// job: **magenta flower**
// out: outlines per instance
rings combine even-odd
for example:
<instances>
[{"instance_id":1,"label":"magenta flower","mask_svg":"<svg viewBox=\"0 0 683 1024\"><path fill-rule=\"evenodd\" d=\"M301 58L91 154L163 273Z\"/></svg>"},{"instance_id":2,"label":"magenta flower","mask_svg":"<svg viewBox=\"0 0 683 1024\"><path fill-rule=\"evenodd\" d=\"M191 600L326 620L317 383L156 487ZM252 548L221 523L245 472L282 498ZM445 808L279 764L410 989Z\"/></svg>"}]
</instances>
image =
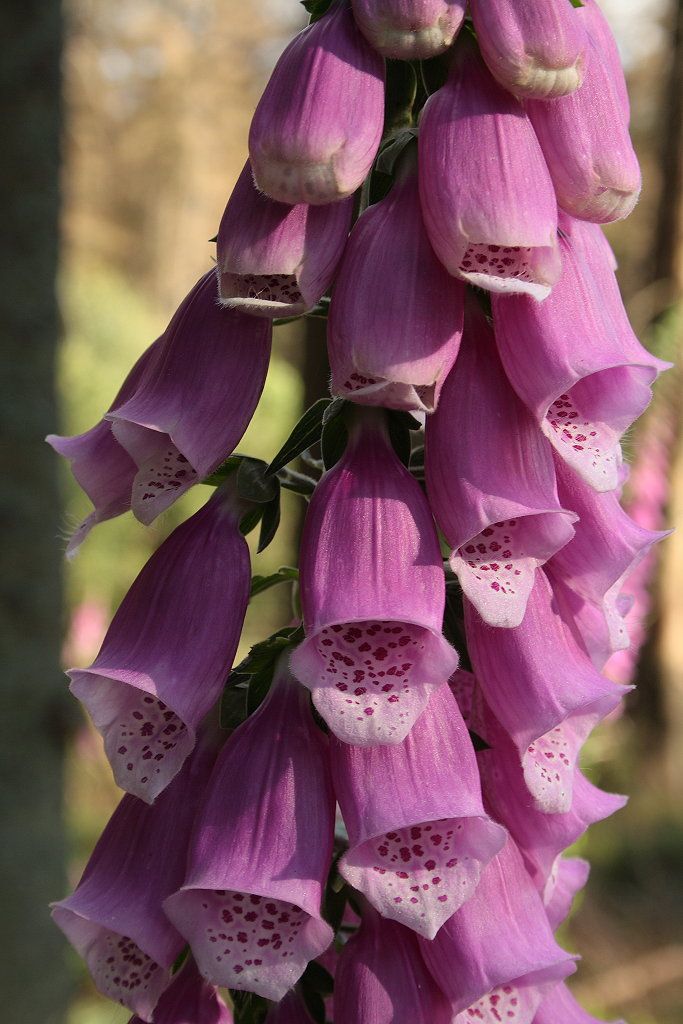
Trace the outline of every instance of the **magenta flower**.
<instances>
[{"instance_id":1,"label":"magenta flower","mask_svg":"<svg viewBox=\"0 0 683 1024\"><path fill-rule=\"evenodd\" d=\"M248 547L238 528L241 509L231 478L199 512L175 530L144 567L116 613L96 660L88 669L71 669L71 691L85 704L104 739L106 752L119 786L151 803L178 771L194 745L197 725L217 701L234 660L249 595L250 571Z\"/></svg>"},{"instance_id":2,"label":"magenta flower","mask_svg":"<svg viewBox=\"0 0 683 1024\"><path fill-rule=\"evenodd\" d=\"M270 199L254 186L251 165L247 162L229 200L221 221L217 241L220 299L224 306L266 317L295 316L311 309L328 289L345 245L351 220L351 200L320 206L301 204L291 206Z\"/></svg>"},{"instance_id":3,"label":"magenta flower","mask_svg":"<svg viewBox=\"0 0 683 1024\"><path fill-rule=\"evenodd\" d=\"M423 60L442 53L450 47L461 27L465 14L466 0L352 0L352 7L355 20L364 35L375 49L385 57L407 60Z\"/></svg>"},{"instance_id":4,"label":"magenta flower","mask_svg":"<svg viewBox=\"0 0 683 1024\"><path fill-rule=\"evenodd\" d=\"M420 193L426 229L436 254L449 272L475 285L497 292L521 292L543 300L562 273L556 235L557 209L553 186L534 131L519 102L490 76L473 43L463 37L457 45L447 84L430 98L423 111L419 139L420 169ZM458 174L452 173L457 161Z\"/></svg>"},{"instance_id":5,"label":"magenta flower","mask_svg":"<svg viewBox=\"0 0 683 1024\"><path fill-rule=\"evenodd\" d=\"M371 907L364 906L361 926L342 949L335 978L334 1009L335 1024L389 1024L401 1020L416 1024L450 1024L452 1017L451 1004L432 977L423 962L417 940L412 932L398 924L380 917Z\"/></svg>"},{"instance_id":6,"label":"magenta flower","mask_svg":"<svg viewBox=\"0 0 683 1024\"><path fill-rule=\"evenodd\" d=\"M621 455L619 438L651 400L650 386L659 372L667 366L640 346L626 318L613 271L612 256L599 228L582 224L570 218L561 217L564 274L551 295L542 305L523 296L491 297L496 338L506 375L561 457L596 490L609 490L617 487Z\"/></svg>"},{"instance_id":7,"label":"magenta flower","mask_svg":"<svg viewBox=\"0 0 683 1024\"><path fill-rule=\"evenodd\" d=\"M349 443L340 461L323 477L312 498L305 522L300 561L300 592L307 640L291 654L291 670L312 692L314 705L337 737L346 742L362 745L401 743L435 691L457 667L457 655L441 634L445 587L438 540L427 502L420 488L392 451L383 412L359 408L351 425Z\"/></svg>"},{"instance_id":8,"label":"magenta flower","mask_svg":"<svg viewBox=\"0 0 683 1024\"><path fill-rule=\"evenodd\" d=\"M265 1024L312 1024L312 1019L300 997L295 989L291 989L280 1001L271 1008L265 1020Z\"/></svg>"},{"instance_id":9,"label":"magenta flower","mask_svg":"<svg viewBox=\"0 0 683 1024\"><path fill-rule=\"evenodd\" d=\"M71 469L75 479L93 503L95 509L79 525L70 538L66 551L67 557L73 557L80 545L95 525L128 511L131 504L131 493L137 470L135 462L113 435L110 422L104 419L84 434L72 437L48 435L46 440L56 452L71 460ZM129 372L110 409L123 402L133 395L147 367L156 357L157 351L163 339L158 339L140 357Z\"/></svg>"},{"instance_id":10,"label":"magenta flower","mask_svg":"<svg viewBox=\"0 0 683 1024\"><path fill-rule=\"evenodd\" d=\"M566 984L559 984L545 995L534 1019L534 1024L557 1024L558 1020L565 1024L604 1024L596 1018L588 1013L578 1004ZM626 1024L622 1019L613 1024Z\"/></svg>"},{"instance_id":11,"label":"magenta flower","mask_svg":"<svg viewBox=\"0 0 683 1024\"><path fill-rule=\"evenodd\" d=\"M170 969L185 945L182 937L163 912L161 902L180 885L183 876L188 841L197 801L205 787L215 756L211 741L206 740L152 807L132 796L125 794L100 839L73 895L53 905L53 919L85 960L99 991L149 1022L158 1000L171 981Z\"/></svg>"},{"instance_id":12,"label":"magenta flower","mask_svg":"<svg viewBox=\"0 0 683 1024\"><path fill-rule=\"evenodd\" d=\"M481 52L492 75L507 89L518 96L549 99L571 93L581 86L585 67L587 42L584 27L573 6L557 0L470 0L471 12Z\"/></svg>"},{"instance_id":13,"label":"magenta flower","mask_svg":"<svg viewBox=\"0 0 683 1024\"><path fill-rule=\"evenodd\" d=\"M418 192L416 169L410 155L388 197L367 209L353 228L334 289L328 324L328 341L333 393L359 403L432 413L447 375L456 358L462 334L464 285L450 276L434 254L423 224Z\"/></svg>"},{"instance_id":14,"label":"magenta flower","mask_svg":"<svg viewBox=\"0 0 683 1024\"><path fill-rule=\"evenodd\" d=\"M560 813L570 810L576 757L590 730L610 711L614 709L627 689L611 683L598 673L583 650L577 645L570 628L558 611L551 586L542 570L538 570L522 624L513 629L493 628L485 624L466 601L465 620L469 650L476 678L493 713L515 743L522 765L526 784L539 809L547 813Z\"/></svg>"},{"instance_id":15,"label":"magenta flower","mask_svg":"<svg viewBox=\"0 0 683 1024\"><path fill-rule=\"evenodd\" d=\"M562 508L558 498L551 449L533 418L509 386L498 357L492 333L476 300L468 302L465 333L460 355L445 384L442 403L426 423L425 466L429 499L437 521L452 549L450 563L464 591L487 623L498 626L516 626L522 620L537 568L573 537L575 514Z\"/></svg>"},{"instance_id":16,"label":"magenta flower","mask_svg":"<svg viewBox=\"0 0 683 1024\"><path fill-rule=\"evenodd\" d=\"M233 1024L233 1016L219 995L215 987L204 980L199 973L194 963L190 958L182 967L174 977L172 982L162 995L154 1011L154 1024ZM128 1024L144 1024L143 1019L136 1015Z\"/></svg>"},{"instance_id":17,"label":"magenta flower","mask_svg":"<svg viewBox=\"0 0 683 1024\"><path fill-rule=\"evenodd\" d=\"M365 896L384 918L391 918L431 939L441 926L475 891L482 869L505 843L505 831L488 819L483 809L475 753L457 705L446 683L432 695L428 706L400 745L362 747L333 740L331 746L333 782L349 837L349 848L339 862L341 875Z\"/></svg>"},{"instance_id":18,"label":"magenta flower","mask_svg":"<svg viewBox=\"0 0 683 1024\"><path fill-rule=\"evenodd\" d=\"M641 187L640 169L623 116L623 101L619 85L615 83L611 67L598 44L588 35L588 57L582 87L570 94L551 101L529 99L524 104L544 154L560 207L572 216L600 224L627 217L637 202Z\"/></svg>"},{"instance_id":19,"label":"magenta flower","mask_svg":"<svg viewBox=\"0 0 683 1024\"><path fill-rule=\"evenodd\" d=\"M334 934L320 913L321 894L330 866L333 836L334 800L330 784L325 737L312 720L306 692L292 679L280 661L269 695L259 709L232 734L222 751L198 817L188 859L188 875L181 889L165 901L164 908L172 921L189 942L202 974L215 984L259 993L269 999L280 1000L299 978L308 963L329 945Z\"/></svg>"},{"instance_id":20,"label":"magenta flower","mask_svg":"<svg viewBox=\"0 0 683 1024\"><path fill-rule=\"evenodd\" d=\"M512 840L508 840L502 850L483 872L477 891L446 923L431 942L420 939L421 950L430 971L453 1005L453 1013L460 1013L504 986L513 985L518 991L533 988L533 998L540 1000L541 993L557 983L575 970L574 958L559 947L554 939L540 898L524 868L521 857Z\"/></svg>"},{"instance_id":21,"label":"magenta flower","mask_svg":"<svg viewBox=\"0 0 683 1024\"><path fill-rule=\"evenodd\" d=\"M278 61L254 114L249 135L249 153L256 183L270 198L289 204L325 204L350 196L361 184L372 165L382 134L384 99L384 60L370 46L357 27L347 2L338 0L325 15L302 31L288 46Z\"/></svg>"},{"instance_id":22,"label":"magenta flower","mask_svg":"<svg viewBox=\"0 0 683 1024\"><path fill-rule=\"evenodd\" d=\"M249 423L264 385L270 353L271 327L268 321L219 308L216 271L209 271L194 287L174 316L154 354L145 367L133 394L114 406L104 417L112 423L112 433L139 466L132 490L132 511L141 522L149 524L187 489L214 471L233 451Z\"/></svg>"}]
</instances>

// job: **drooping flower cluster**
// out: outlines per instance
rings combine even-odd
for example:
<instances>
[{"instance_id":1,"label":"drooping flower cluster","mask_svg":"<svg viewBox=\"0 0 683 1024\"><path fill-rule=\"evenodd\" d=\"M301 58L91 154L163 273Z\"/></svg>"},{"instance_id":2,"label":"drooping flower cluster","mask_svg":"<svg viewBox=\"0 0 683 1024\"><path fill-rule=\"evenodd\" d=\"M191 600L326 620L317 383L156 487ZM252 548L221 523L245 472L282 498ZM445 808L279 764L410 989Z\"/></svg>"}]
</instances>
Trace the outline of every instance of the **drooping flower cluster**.
<instances>
[{"instance_id":1,"label":"drooping flower cluster","mask_svg":"<svg viewBox=\"0 0 683 1024\"><path fill-rule=\"evenodd\" d=\"M576 8L567 0L356 0L335 0L285 49L254 115L246 164L219 224L217 266L197 283L163 334L137 362L101 423L79 438L50 438L95 506L70 543L73 552L94 524L127 510L148 524L190 486L209 477L216 494L152 556L121 605L92 666L71 671L71 687L101 731L116 780L126 791L74 894L54 906L55 919L84 957L99 989L144 1021L160 1024L227 1022L393 1024L595 1024L564 985L576 962L552 936L587 877L588 864L564 853L588 827L624 803L592 785L580 770L579 754L591 729L617 706L626 690L600 674L609 654L626 646L624 583L660 535L638 526L618 504L626 474L619 439L647 404L661 363L641 347L627 322L601 224L628 214L641 181L628 136L628 103L612 37L595 0ZM234 452L258 402L267 368L274 317L328 315L332 394L308 410L270 467ZM242 533L261 521L260 548L276 530L281 484L308 497L299 568L251 580L251 597L270 584L297 580L302 618L264 641L231 673L250 591L250 559ZM307 475L286 467L301 454ZM232 1011L216 991L231 990Z\"/></svg>"}]
</instances>

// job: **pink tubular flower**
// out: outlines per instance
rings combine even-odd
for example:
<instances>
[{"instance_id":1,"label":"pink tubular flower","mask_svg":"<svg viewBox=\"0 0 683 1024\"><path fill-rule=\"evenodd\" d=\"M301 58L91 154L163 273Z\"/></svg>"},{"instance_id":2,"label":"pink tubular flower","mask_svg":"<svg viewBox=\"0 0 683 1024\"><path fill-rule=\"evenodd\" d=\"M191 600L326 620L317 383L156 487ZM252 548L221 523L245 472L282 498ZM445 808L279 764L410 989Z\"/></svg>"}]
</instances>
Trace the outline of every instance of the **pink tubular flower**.
<instances>
[{"instance_id":1,"label":"pink tubular flower","mask_svg":"<svg viewBox=\"0 0 683 1024\"><path fill-rule=\"evenodd\" d=\"M299 978L308 962L328 947L334 934L320 914L321 893L330 867L333 837L334 800L330 784L325 737L312 720L306 692L293 680L280 661L269 695L259 709L234 732L221 752L198 817L188 859L188 875L182 888L164 902L164 910L189 942L202 974L215 984L257 993L270 999L280 1000Z\"/></svg>"},{"instance_id":2,"label":"pink tubular flower","mask_svg":"<svg viewBox=\"0 0 683 1024\"><path fill-rule=\"evenodd\" d=\"M361 747L333 740L331 746L333 781L349 837L349 849L340 860L340 873L386 918L391 918L431 939L442 925L475 891L482 869L505 843L505 831L489 820L483 809L475 754L466 728L447 683L433 694L427 707L401 745Z\"/></svg>"},{"instance_id":3,"label":"pink tubular flower","mask_svg":"<svg viewBox=\"0 0 683 1024\"><path fill-rule=\"evenodd\" d=\"M640 346L626 318L613 271L611 256L599 228L561 217L564 274L551 295L542 305L523 296L491 297L496 339L507 377L561 457L596 490L612 490L618 485L621 460L620 436L648 404L651 397L650 387L658 372L667 366Z\"/></svg>"},{"instance_id":4,"label":"pink tubular flower","mask_svg":"<svg viewBox=\"0 0 683 1024\"><path fill-rule=\"evenodd\" d=\"M333 293L328 324L328 339L333 393L359 403L426 412L433 412L445 379L457 355L462 334L464 285L450 276L434 254L423 224L418 192L416 168L409 157L388 197L367 209L359 219L350 236Z\"/></svg>"},{"instance_id":5,"label":"pink tubular flower","mask_svg":"<svg viewBox=\"0 0 683 1024\"><path fill-rule=\"evenodd\" d=\"M424 60L444 52L453 42L461 27L465 14L466 0L351 0L355 21L374 49L386 57L407 60Z\"/></svg>"},{"instance_id":6,"label":"pink tubular flower","mask_svg":"<svg viewBox=\"0 0 683 1024\"><path fill-rule=\"evenodd\" d=\"M101 837L73 895L53 905L53 919L87 963L98 989L110 998L126 1006L145 1021L150 1021L157 1001L171 981L170 969L184 946L184 940L162 911L161 902L182 882L188 841L197 802L204 788L215 756L210 740L203 743L152 808L129 794L124 796Z\"/></svg>"},{"instance_id":7,"label":"pink tubular flower","mask_svg":"<svg viewBox=\"0 0 683 1024\"><path fill-rule=\"evenodd\" d=\"M189 959L174 977L172 982L162 995L154 1011L154 1024L233 1024L233 1016L219 995L216 989L202 978L193 962ZM144 1024L143 1019L136 1015L128 1024Z\"/></svg>"},{"instance_id":8,"label":"pink tubular flower","mask_svg":"<svg viewBox=\"0 0 683 1024\"><path fill-rule=\"evenodd\" d=\"M81 435L70 437L48 435L46 439L54 450L71 461L71 469L75 479L93 503L94 509L76 529L70 538L66 551L67 557L72 558L80 545L95 525L129 511L131 504L131 493L137 470L135 462L113 435L110 422L104 418L97 425ZM143 353L131 369L117 395L111 408L125 401L133 395L148 365L154 361L158 349L163 339L160 338Z\"/></svg>"},{"instance_id":9,"label":"pink tubular flower","mask_svg":"<svg viewBox=\"0 0 683 1024\"><path fill-rule=\"evenodd\" d=\"M623 116L623 102L620 90L613 79L611 68L598 44L589 36L588 58L582 86L570 95L549 101L531 99L525 102L525 108L532 123L545 157L560 207L572 216L600 224L627 217L637 202L641 187L640 169Z\"/></svg>"},{"instance_id":10,"label":"pink tubular flower","mask_svg":"<svg viewBox=\"0 0 683 1024\"><path fill-rule=\"evenodd\" d=\"M224 306L267 317L296 316L312 308L329 287L344 247L350 225L352 200L321 206L302 204L292 206L270 199L255 187L249 161L238 179L222 218L217 239L217 256L221 302Z\"/></svg>"},{"instance_id":11,"label":"pink tubular flower","mask_svg":"<svg viewBox=\"0 0 683 1024\"><path fill-rule=\"evenodd\" d=\"M560 1021L564 1024L604 1024L596 1018L588 1013L576 1002L567 985L561 984L546 993L533 1020L533 1024L556 1024ZM622 1019L613 1024L626 1024Z\"/></svg>"},{"instance_id":12,"label":"pink tubular flower","mask_svg":"<svg viewBox=\"0 0 683 1024\"><path fill-rule=\"evenodd\" d=\"M529 988L533 989L532 997L540 1001L540 995L575 970L572 956L560 948L554 940L541 900L524 868L521 857L512 840L508 839L502 850L483 872L477 891L446 923L431 942L420 939L420 946L429 970L452 1003L454 1013L459 1013L506 986L514 986L519 992Z\"/></svg>"},{"instance_id":13,"label":"pink tubular flower","mask_svg":"<svg viewBox=\"0 0 683 1024\"><path fill-rule=\"evenodd\" d=\"M203 276L179 308L137 382L134 393L114 405L104 418L111 421L113 434L135 462L138 468L131 495L133 512L142 523L149 524L193 484L213 472L234 450L251 418L264 385L270 353L271 329L270 322L219 307L216 273L214 269Z\"/></svg>"},{"instance_id":14,"label":"pink tubular flower","mask_svg":"<svg viewBox=\"0 0 683 1024\"><path fill-rule=\"evenodd\" d=\"M416 938L411 931L376 914L372 908L364 906L361 926L342 949L335 978L334 1024L392 1024L400 1020L413 1024L450 1024L452 1017L451 1005L428 971L422 959Z\"/></svg>"},{"instance_id":15,"label":"pink tubular flower","mask_svg":"<svg viewBox=\"0 0 683 1024\"><path fill-rule=\"evenodd\" d=\"M312 1019L296 990L292 989L276 1004L269 1011L264 1024L313 1024Z\"/></svg>"},{"instance_id":16,"label":"pink tubular flower","mask_svg":"<svg viewBox=\"0 0 683 1024\"><path fill-rule=\"evenodd\" d=\"M457 655L441 634L445 587L439 543L426 499L417 483L392 452L383 411L358 408L350 430L349 443L341 460L323 477L312 498L305 522L300 561L300 591L307 639L291 654L291 670L312 692L314 704L335 735L346 742L362 745L401 743L433 693L457 667Z\"/></svg>"},{"instance_id":17,"label":"pink tubular flower","mask_svg":"<svg viewBox=\"0 0 683 1024\"><path fill-rule=\"evenodd\" d=\"M535 133L519 102L491 78L472 41L463 38L458 42L447 84L432 96L424 108L419 134L420 192L426 229L434 250L449 272L490 291L527 293L540 300L546 297L562 273L556 235L557 213L555 193Z\"/></svg>"},{"instance_id":18,"label":"pink tubular flower","mask_svg":"<svg viewBox=\"0 0 683 1024\"><path fill-rule=\"evenodd\" d=\"M528 601L524 621L514 629L494 629L484 623L467 602L465 616L468 645L474 671L489 706L517 747L527 786L539 809L549 814L570 811L575 765L579 750L593 726L615 707L627 689L612 684L597 672L585 653L578 646L558 610L550 584L542 570L537 570L537 579Z\"/></svg>"},{"instance_id":19,"label":"pink tubular flower","mask_svg":"<svg viewBox=\"0 0 683 1024\"><path fill-rule=\"evenodd\" d=\"M574 538L549 561L548 568L554 580L559 579L581 599L594 607L603 620L608 641L608 653L628 647L629 640L624 621L622 588L631 573L648 553L653 545L667 536L667 532L654 532L639 526L622 508L615 491L597 493L558 459L557 466L559 489L563 502L579 516ZM584 639L592 657L598 652Z\"/></svg>"},{"instance_id":20,"label":"pink tubular flower","mask_svg":"<svg viewBox=\"0 0 683 1024\"><path fill-rule=\"evenodd\" d=\"M116 613L96 660L88 669L71 669L71 691L86 705L105 742L105 749L119 786L151 803L178 771L195 742L195 728L218 699L233 662L249 595L250 571L248 547L238 528L240 509L230 478L209 502L189 520L176 529L145 566Z\"/></svg>"},{"instance_id":21,"label":"pink tubular flower","mask_svg":"<svg viewBox=\"0 0 683 1024\"><path fill-rule=\"evenodd\" d=\"M506 89L519 96L549 99L571 93L582 85L587 42L583 25L572 5L560 0L470 0L471 11L480 49L491 73Z\"/></svg>"},{"instance_id":22,"label":"pink tubular flower","mask_svg":"<svg viewBox=\"0 0 683 1024\"><path fill-rule=\"evenodd\" d=\"M289 45L278 61L254 114L249 135L249 153L257 185L271 198L289 204L324 204L350 196L360 185L370 169L381 139L384 103L384 63L382 57L371 48L356 26L348 2L340 0L321 18L302 31Z\"/></svg>"},{"instance_id":23,"label":"pink tubular flower","mask_svg":"<svg viewBox=\"0 0 683 1024\"><path fill-rule=\"evenodd\" d=\"M457 361L444 386L442 403L426 423L425 468L429 499L436 518L452 549L450 563L465 593L488 624L499 626L517 626L522 619L537 568L573 537L575 514L562 508L558 498L551 449L528 410L511 389L500 364L492 333L476 300L468 302L464 339Z\"/></svg>"}]
</instances>

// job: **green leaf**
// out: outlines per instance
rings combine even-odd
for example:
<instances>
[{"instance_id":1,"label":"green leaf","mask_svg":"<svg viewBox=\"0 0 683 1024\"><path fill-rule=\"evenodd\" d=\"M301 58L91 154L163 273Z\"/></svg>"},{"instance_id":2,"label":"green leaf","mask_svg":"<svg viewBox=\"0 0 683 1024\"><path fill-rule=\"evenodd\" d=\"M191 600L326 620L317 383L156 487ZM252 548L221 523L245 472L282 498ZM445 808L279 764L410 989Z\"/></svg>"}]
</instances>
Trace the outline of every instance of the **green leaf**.
<instances>
[{"instance_id":1,"label":"green leaf","mask_svg":"<svg viewBox=\"0 0 683 1024\"><path fill-rule=\"evenodd\" d=\"M327 398L321 398L305 412L293 429L287 440L265 471L267 477L272 476L312 445L320 440L324 415L328 407L333 404L332 400Z\"/></svg>"},{"instance_id":2,"label":"green leaf","mask_svg":"<svg viewBox=\"0 0 683 1024\"><path fill-rule=\"evenodd\" d=\"M251 992L229 989L230 998L233 1005L233 1016L234 1024L263 1024L268 1013L271 1004L263 997Z\"/></svg>"},{"instance_id":3,"label":"green leaf","mask_svg":"<svg viewBox=\"0 0 683 1024\"><path fill-rule=\"evenodd\" d=\"M278 487L276 496L264 506L261 524L257 553L262 552L272 541L278 528L280 521L280 492Z\"/></svg>"},{"instance_id":4,"label":"green leaf","mask_svg":"<svg viewBox=\"0 0 683 1024\"><path fill-rule=\"evenodd\" d=\"M251 675L259 672L277 658L282 651L288 646L293 646L301 641L304 636L303 626L290 626L277 631L265 640L253 645L248 655L239 665L234 668L230 678L235 675Z\"/></svg>"},{"instance_id":5,"label":"green leaf","mask_svg":"<svg viewBox=\"0 0 683 1024\"><path fill-rule=\"evenodd\" d=\"M305 474L299 473L288 468L279 471L278 476L282 487L293 492L303 496L311 496L318 482L314 478Z\"/></svg>"},{"instance_id":6,"label":"green leaf","mask_svg":"<svg viewBox=\"0 0 683 1024\"><path fill-rule=\"evenodd\" d=\"M217 486L221 483L232 473L239 467L242 457L238 455L232 455L219 466L215 471L202 481L202 483L213 486Z\"/></svg>"},{"instance_id":7,"label":"green leaf","mask_svg":"<svg viewBox=\"0 0 683 1024\"><path fill-rule=\"evenodd\" d=\"M584 6L584 3L580 0L570 0L570 2L574 8L580 8Z\"/></svg>"},{"instance_id":8,"label":"green leaf","mask_svg":"<svg viewBox=\"0 0 683 1024\"><path fill-rule=\"evenodd\" d=\"M288 566L280 566L276 572L267 576L257 575L252 576L250 598L259 594L282 582L286 582L297 581L299 577L298 569Z\"/></svg>"},{"instance_id":9,"label":"green leaf","mask_svg":"<svg viewBox=\"0 0 683 1024\"><path fill-rule=\"evenodd\" d=\"M390 175L394 174L396 162L407 146L417 140L418 132L417 128L412 127L403 130L383 146L378 155L375 166L378 171L385 174Z\"/></svg>"},{"instance_id":10,"label":"green leaf","mask_svg":"<svg viewBox=\"0 0 683 1024\"><path fill-rule=\"evenodd\" d=\"M305 9L310 14L310 24L320 19L327 11L331 5L332 0L300 0Z\"/></svg>"},{"instance_id":11,"label":"green leaf","mask_svg":"<svg viewBox=\"0 0 683 1024\"><path fill-rule=\"evenodd\" d=\"M239 525L239 529L243 536L246 536L257 526L261 519L263 512L263 508L252 508L245 513L240 520Z\"/></svg>"},{"instance_id":12,"label":"green leaf","mask_svg":"<svg viewBox=\"0 0 683 1024\"><path fill-rule=\"evenodd\" d=\"M345 450L348 440L348 431L343 417L337 416L324 425L321 440L322 455L325 467L328 470L337 462Z\"/></svg>"},{"instance_id":13,"label":"green leaf","mask_svg":"<svg viewBox=\"0 0 683 1024\"><path fill-rule=\"evenodd\" d=\"M171 969L171 974L175 975L182 966L186 960L188 956L190 949L189 945L186 945L174 962Z\"/></svg>"},{"instance_id":14,"label":"green leaf","mask_svg":"<svg viewBox=\"0 0 683 1024\"><path fill-rule=\"evenodd\" d=\"M247 691L246 686L230 685L231 675L221 697L219 716L219 724L222 729L231 730L236 728L247 719ZM240 678L247 680L251 677L246 675ZM234 676L235 680L240 677Z\"/></svg>"},{"instance_id":15,"label":"green leaf","mask_svg":"<svg viewBox=\"0 0 683 1024\"><path fill-rule=\"evenodd\" d=\"M325 425L344 411L350 403L345 398L335 397L330 403L323 415L323 425Z\"/></svg>"},{"instance_id":16,"label":"green leaf","mask_svg":"<svg viewBox=\"0 0 683 1024\"><path fill-rule=\"evenodd\" d=\"M273 679L275 664L275 658L265 669L251 675L249 680L246 705L247 717L255 712L268 694Z\"/></svg>"},{"instance_id":17,"label":"green leaf","mask_svg":"<svg viewBox=\"0 0 683 1024\"><path fill-rule=\"evenodd\" d=\"M237 477L237 489L239 496L245 500L261 504L267 504L277 497L279 492L279 484L277 480L266 475L267 465L263 460L250 457L242 456Z\"/></svg>"},{"instance_id":18,"label":"green leaf","mask_svg":"<svg viewBox=\"0 0 683 1024\"><path fill-rule=\"evenodd\" d=\"M469 734L475 751L480 751L492 748L484 739L471 729L469 729Z\"/></svg>"}]
</instances>

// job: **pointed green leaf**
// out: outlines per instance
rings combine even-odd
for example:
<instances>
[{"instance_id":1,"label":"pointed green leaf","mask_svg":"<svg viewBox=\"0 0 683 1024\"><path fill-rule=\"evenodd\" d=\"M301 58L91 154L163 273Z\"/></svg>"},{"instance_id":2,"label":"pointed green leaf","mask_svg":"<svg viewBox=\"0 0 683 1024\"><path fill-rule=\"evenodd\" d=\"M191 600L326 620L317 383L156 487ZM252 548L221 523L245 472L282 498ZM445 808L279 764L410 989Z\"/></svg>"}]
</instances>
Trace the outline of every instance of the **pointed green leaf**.
<instances>
[{"instance_id":1,"label":"pointed green leaf","mask_svg":"<svg viewBox=\"0 0 683 1024\"><path fill-rule=\"evenodd\" d=\"M239 529L243 536L246 536L257 526L261 519L263 512L262 507L249 509L242 517L239 523Z\"/></svg>"},{"instance_id":2,"label":"pointed green leaf","mask_svg":"<svg viewBox=\"0 0 683 1024\"><path fill-rule=\"evenodd\" d=\"M282 582L298 581L298 569L288 566L282 566L274 573L267 576L257 575L252 576L250 597L253 597L262 592Z\"/></svg>"},{"instance_id":3,"label":"pointed green leaf","mask_svg":"<svg viewBox=\"0 0 683 1024\"><path fill-rule=\"evenodd\" d=\"M280 522L280 492L279 487L276 496L264 506L261 524L257 553L261 552L270 544L274 537Z\"/></svg>"},{"instance_id":4,"label":"pointed green leaf","mask_svg":"<svg viewBox=\"0 0 683 1024\"><path fill-rule=\"evenodd\" d=\"M325 467L328 470L337 462L345 450L348 440L348 431L342 416L336 416L324 425L321 440L322 455Z\"/></svg>"},{"instance_id":5,"label":"pointed green leaf","mask_svg":"<svg viewBox=\"0 0 683 1024\"><path fill-rule=\"evenodd\" d=\"M236 728L247 718L247 686L230 685L231 676L221 698L219 716L219 722L222 729L231 730ZM248 676L242 677L248 681ZM235 675L235 679L241 678Z\"/></svg>"},{"instance_id":6,"label":"pointed green leaf","mask_svg":"<svg viewBox=\"0 0 683 1024\"><path fill-rule=\"evenodd\" d=\"M305 412L293 429L288 439L266 469L266 476L271 477L313 444L320 440L324 414L332 403L331 399L321 398Z\"/></svg>"},{"instance_id":7,"label":"pointed green leaf","mask_svg":"<svg viewBox=\"0 0 683 1024\"><path fill-rule=\"evenodd\" d=\"M277 480L266 476L267 464L262 460L246 456L241 458L237 478L237 488L239 496L248 501L263 504L269 503L278 495L279 485Z\"/></svg>"}]
</instances>

